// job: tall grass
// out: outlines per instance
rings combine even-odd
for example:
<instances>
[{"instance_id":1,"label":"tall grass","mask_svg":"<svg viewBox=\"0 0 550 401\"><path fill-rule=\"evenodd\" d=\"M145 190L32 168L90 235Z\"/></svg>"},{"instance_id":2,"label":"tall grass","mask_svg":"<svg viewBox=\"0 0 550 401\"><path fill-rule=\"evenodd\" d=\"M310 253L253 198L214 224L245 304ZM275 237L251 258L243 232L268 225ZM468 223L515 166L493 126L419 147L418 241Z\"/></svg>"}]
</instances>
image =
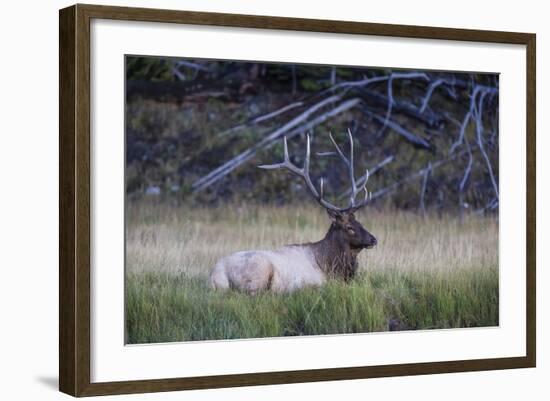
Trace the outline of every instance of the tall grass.
<instances>
[{"instance_id":1,"label":"tall grass","mask_svg":"<svg viewBox=\"0 0 550 401\"><path fill-rule=\"evenodd\" d=\"M498 325L498 221L494 218L467 216L461 221L451 216L421 216L408 212L367 210L356 217L377 237L379 245L375 249L362 252L359 259L360 270L357 278L351 284L333 280L320 289L307 289L284 295L265 293L253 297L233 291L222 293L210 290L206 285L207 274L218 258L238 250L251 249L272 249L286 244L312 241L322 238L329 224L324 212L315 207L305 206L282 207L229 205L216 208L177 207L142 201L130 203L127 210L126 321L127 343L139 343L349 333L395 330L491 326Z\"/></svg>"}]
</instances>

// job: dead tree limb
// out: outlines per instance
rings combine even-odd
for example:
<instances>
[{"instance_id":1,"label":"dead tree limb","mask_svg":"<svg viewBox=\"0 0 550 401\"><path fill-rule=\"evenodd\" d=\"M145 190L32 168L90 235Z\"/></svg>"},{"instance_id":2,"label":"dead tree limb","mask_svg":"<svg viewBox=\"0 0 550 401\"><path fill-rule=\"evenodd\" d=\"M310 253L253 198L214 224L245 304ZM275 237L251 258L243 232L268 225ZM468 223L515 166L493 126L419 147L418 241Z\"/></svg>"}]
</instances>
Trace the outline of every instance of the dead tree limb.
<instances>
[{"instance_id":1,"label":"dead tree limb","mask_svg":"<svg viewBox=\"0 0 550 401\"><path fill-rule=\"evenodd\" d=\"M394 192L404 185L424 176L428 167L425 167L401 179L386 187L379 190L372 194L371 200L373 200L384 197L389 194ZM444 159L432 163L430 167L432 171L448 163L465 154L465 151L458 153L454 154Z\"/></svg>"},{"instance_id":2,"label":"dead tree limb","mask_svg":"<svg viewBox=\"0 0 550 401\"><path fill-rule=\"evenodd\" d=\"M471 173L473 162L473 157L471 147L468 140L466 138L465 140L468 156L468 162L462 178L460 182L458 191L459 193L459 207L461 211L464 206L464 201L463 194L467 183Z\"/></svg>"},{"instance_id":3,"label":"dead tree limb","mask_svg":"<svg viewBox=\"0 0 550 401\"><path fill-rule=\"evenodd\" d=\"M387 124L387 126L405 139L416 147L428 150L433 151L433 147L430 143L407 130L395 122L390 120L386 122L384 117L374 113L367 109L363 107L363 111L370 117L382 124Z\"/></svg>"},{"instance_id":4,"label":"dead tree limb","mask_svg":"<svg viewBox=\"0 0 550 401\"><path fill-rule=\"evenodd\" d=\"M172 69L173 74L180 80L184 81L188 79L186 75L180 71L180 68L183 67L190 69L194 71L192 80L197 77L199 71L212 72L212 69L199 64L183 60L179 60L179 61L175 63Z\"/></svg>"},{"instance_id":5,"label":"dead tree limb","mask_svg":"<svg viewBox=\"0 0 550 401\"><path fill-rule=\"evenodd\" d=\"M251 123L258 123L266 121L287 112L287 111L303 106L303 102L299 101L299 102L292 103L283 107L279 109L264 115L256 117L252 119Z\"/></svg>"},{"instance_id":6,"label":"dead tree limb","mask_svg":"<svg viewBox=\"0 0 550 401\"><path fill-rule=\"evenodd\" d=\"M184 67L196 70L207 72L213 72L212 68L207 67L203 65L196 63L183 60L178 60L175 65L178 67Z\"/></svg>"},{"instance_id":7,"label":"dead tree limb","mask_svg":"<svg viewBox=\"0 0 550 401\"><path fill-rule=\"evenodd\" d=\"M432 128L437 127L443 122L444 118L442 115L431 110L421 113L416 105L407 101L394 99L392 109L393 107L392 113L402 113L408 117L412 118ZM388 100L387 97L380 94L375 91L367 89L363 89L361 92L361 96L363 97L366 104L374 104L382 106L387 104Z\"/></svg>"},{"instance_id":8,"label":"dead tree limb","mask_svg":"<svg viewBox=\"0 0 550 401\"><path fill-rule=\"evenodd\" d=\"M479 102L474 109L475 121L477 137L477 143L480 151L486 163L488 171L495 195L498 200L499 196L499 192L498 188L491 163L489 158L486 152L484 147L482 135L484 131L482 118L483 114L483 103L484 99L488 92L483 92L480 97Z\"/></svg>"},{"instance_id":9,"label":"dead tree limb","mask_svg":"<svg viewBox=\"0 0 550 401\"><path fill-rule=\"evenodd\" d=\"M378 136L382 134L388 125L389 120L391 115L394 103L393 92L393 83L394 75L392 72L387 82L387 106L383 123L376 135Z\"/></svg>"},{"instance_id":10,"label":"dead tree limb","mask_svg":"<svg viewBox=\"0 0 550 401\"><path fill-rule=\"evenodd\" d=\"M395 73L388 75L374 77L368 78L368 77L361 80L351 81L347 81L335 84L322 93L333 91L334 92L338 90L343 89L348 90L352 88L363 87L376 83L388 81L392 75L392 80L397 79L422 79L428 81L430 80L426 73L410 72L408 73Z\"/></svg>"},{"instance_id":11,"label":"dead tree limb","mask_svg":"<svg viewBox=\"0 0 550 401\"><path fill-rule=\"evenodd\" d=\"M228 174L236 168L252 158L258 150L267 148L273 145L275 140L285 135L289 138L307 128L308 124L298 130L289 133L289 131L303 123L313 114L324 107L339 100L340 96L332 96L319 102L264 138L253 146L201 178L194 183L192 187L195 192L206 188ZM341 103L340 105L328 112L314 119L318 124L333 116L357 105L361 101L357 97Z\"/></svg>"},{"instance_id":12,"label":"dead tree limb","mask_svg":"<svg viewBox=\"0 0 550 401\"><path fill-rule=\"evenodd\" d=\"M288 136L289 138L299 133L302 133L308 131L317 126L323 123L329 119L341 113L354 107L360 103L361 99L357 98L353 98L343 102L335 108L325 113L318 116L309 122L303 124L298 127L294 130L290 132Z\"/></svg>"},{"instance_id":13,"label":"dead tree limb","mask_svg":"<svg viewBox=\"0 0 550 401\"><path fill-rule=\"evenodd\" d=\"M423 215L424 213L425 215L425 193L426 193L429 176L432 170L432 166L431 162L429 162L427 167L424 172L423 177L422 187L420 197L419 207Z\"/></svg>"},{"instance_id":14,"label":"dead tree limb","mask_svg":"<svg viewBox=\"0 0 550 401\"><path fill-rule=\"evenodd\" d=\"M222 137L245 128L246 127L254 124L258 124L267 121L285 113L296 108L303 106L304 104L303 102L299 101L287 105L269 113L258 116L251 119L244 123L237 125L222 132L218 136Z\"/></svg>"},{"instance_id":15,"label":"dead tree limb","mask_svg":"<svg viewBox=\"0 0 550 401\"><path fill-rule=\"evenodd\" d=\"M436 88L446 82L442 79L437 79L430 84L427 90L420 107L419 110L420 113L424 113L428 105L433 93Z\"/></svg>"},{"instance_id":16,"label":"dead tree limb","mask_svg":"<svg viewBox=\"0 0 550 401\"><path fill-rule=\"evenodd\" d=\"M498 89L492 87L488 87L483 85L475 85L472 89L470 97L470 101L469 108L464 117L462 121L461 126L457 140L453 143L450 149L450 153L453 153L464 141L466 130L471 118L474 117L475 110L477 106L477 99L478 95L481 96L481 103L483 103L483 100L487 94L494 94L498 92Z\"/></svg>"},{"instance_id":17,"label":"dead tree limb","mask_svg":"<svg viewBox=\"0 0 550 401\"><path fill-rule=\"evenodd\" d=\"M370 169L369 170L369 175L371 175L375 174L379 171L385 166L395 160L395 155L392 154L381 161ZM367 178L365 174L364 176L360 177L358 181L360 183Z\"/></svg>"}]
</instances>

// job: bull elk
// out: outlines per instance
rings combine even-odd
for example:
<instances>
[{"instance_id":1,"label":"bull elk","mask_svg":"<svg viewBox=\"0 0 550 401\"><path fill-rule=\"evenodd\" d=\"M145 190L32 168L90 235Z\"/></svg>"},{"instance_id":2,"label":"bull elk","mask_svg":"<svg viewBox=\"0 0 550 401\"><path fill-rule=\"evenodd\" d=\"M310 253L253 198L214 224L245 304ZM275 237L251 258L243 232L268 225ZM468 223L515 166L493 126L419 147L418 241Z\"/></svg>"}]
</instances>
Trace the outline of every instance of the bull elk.
<instances>
[{"instance_id":1,"label":"bull elk","mask_svg":"<svg viewBox=\"0 0 550 401\"><path fill-rule=\"evenodd\" d=\"M357 257L362 249L375 247L377 239L363 227L355 218L355 212L366 205L369 200L369 193L366 187L368 171L358 184L355 179L353 153L353 136L348 129L350 154L348 159L330 133L330 138L337 152L319 153L320 156L337 155L346 166L351 184L349 205L343 208L337 207L324 198L324 185L321 177L319 191L312 182L309 172L310 158L310 138L307 134L306 153L303 168L299 168L290 161L286 136L284 140L284 162L275 164L258 166L267 170L285 169L302 178L314 199L327 211L331 224L324 238L318 242L288 245L276 250L262 250L240 251L219 259L212 271L209 280L210 286L215 289L235 289L251 294L266 290L278 293L290 292L306 287L322 286L328 278L340 278L346 281L352 280L358 270ZM361 191L366 195L358 204L356 200Z\"/></svg>"}]
</instances>

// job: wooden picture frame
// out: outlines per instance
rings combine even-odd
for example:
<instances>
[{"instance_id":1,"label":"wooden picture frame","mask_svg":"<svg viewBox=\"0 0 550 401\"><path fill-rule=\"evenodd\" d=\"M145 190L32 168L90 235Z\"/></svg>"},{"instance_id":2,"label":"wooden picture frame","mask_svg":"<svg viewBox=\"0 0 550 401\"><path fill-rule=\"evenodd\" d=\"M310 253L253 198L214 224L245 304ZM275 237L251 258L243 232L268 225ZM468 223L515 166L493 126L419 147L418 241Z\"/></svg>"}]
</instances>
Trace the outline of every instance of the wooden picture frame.
<instances>
[{"instance_id":1,"label":"wooden picture frame","mask_svg":"<svg viewBox=\"0 0 550 401\"><path fill-rule=\"evenodd\" d=\"M59 391L75 396L83 396L197 389L367 378L534 367L536 360L536 301L535 252L536 246L535 205L535 122L536 114L535 91L535 60L536 38L534 34L336 21L244 15L86 5L76 5L60 10L59 18L60 36L60 104L60 184L59 217L60 228L59 359ZM526 139L527 143L526 241L526 356L512 357L388 365L271 372L110 382L91 382L90 375L91 354L90 311L90 123L90 20L101 19L250 28L382 36L526 45L527 99Z\"/></svg>"}]
</instances>

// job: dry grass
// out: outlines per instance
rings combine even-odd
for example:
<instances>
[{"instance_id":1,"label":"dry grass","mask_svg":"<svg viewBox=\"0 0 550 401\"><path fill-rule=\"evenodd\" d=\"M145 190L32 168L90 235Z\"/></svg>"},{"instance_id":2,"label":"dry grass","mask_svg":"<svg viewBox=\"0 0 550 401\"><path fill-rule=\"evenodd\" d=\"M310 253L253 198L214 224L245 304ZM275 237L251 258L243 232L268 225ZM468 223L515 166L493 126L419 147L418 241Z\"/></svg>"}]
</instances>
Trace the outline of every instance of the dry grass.
<instances>
[{"instance_id":1,"label":"dry grass","mask_svg":"<svg viewBox=\"0 0 550 401\"><path fill-rule=\"evenodd\" d=\"M317 207L303 207L229 206L213 209L174 207L145 202L129 204L127 220L127 271L132 273L146 271L176 273L185 273L195 276L206 276L218 258L238 250L257 249L274 249L285 244L315 241L322 238L328 229L329 221L324 211ZM360 265L362 269L397 269L403 271L455 270L467 267L498 266L498 221L494 218L482 218L475 216L466 216L461 223L457 218L448 216L421 216L410 212L365 210L358 213L357 219L378 239L378 245L374 250L363 251L360 255Z\"/></svg>"}]
</instances>

